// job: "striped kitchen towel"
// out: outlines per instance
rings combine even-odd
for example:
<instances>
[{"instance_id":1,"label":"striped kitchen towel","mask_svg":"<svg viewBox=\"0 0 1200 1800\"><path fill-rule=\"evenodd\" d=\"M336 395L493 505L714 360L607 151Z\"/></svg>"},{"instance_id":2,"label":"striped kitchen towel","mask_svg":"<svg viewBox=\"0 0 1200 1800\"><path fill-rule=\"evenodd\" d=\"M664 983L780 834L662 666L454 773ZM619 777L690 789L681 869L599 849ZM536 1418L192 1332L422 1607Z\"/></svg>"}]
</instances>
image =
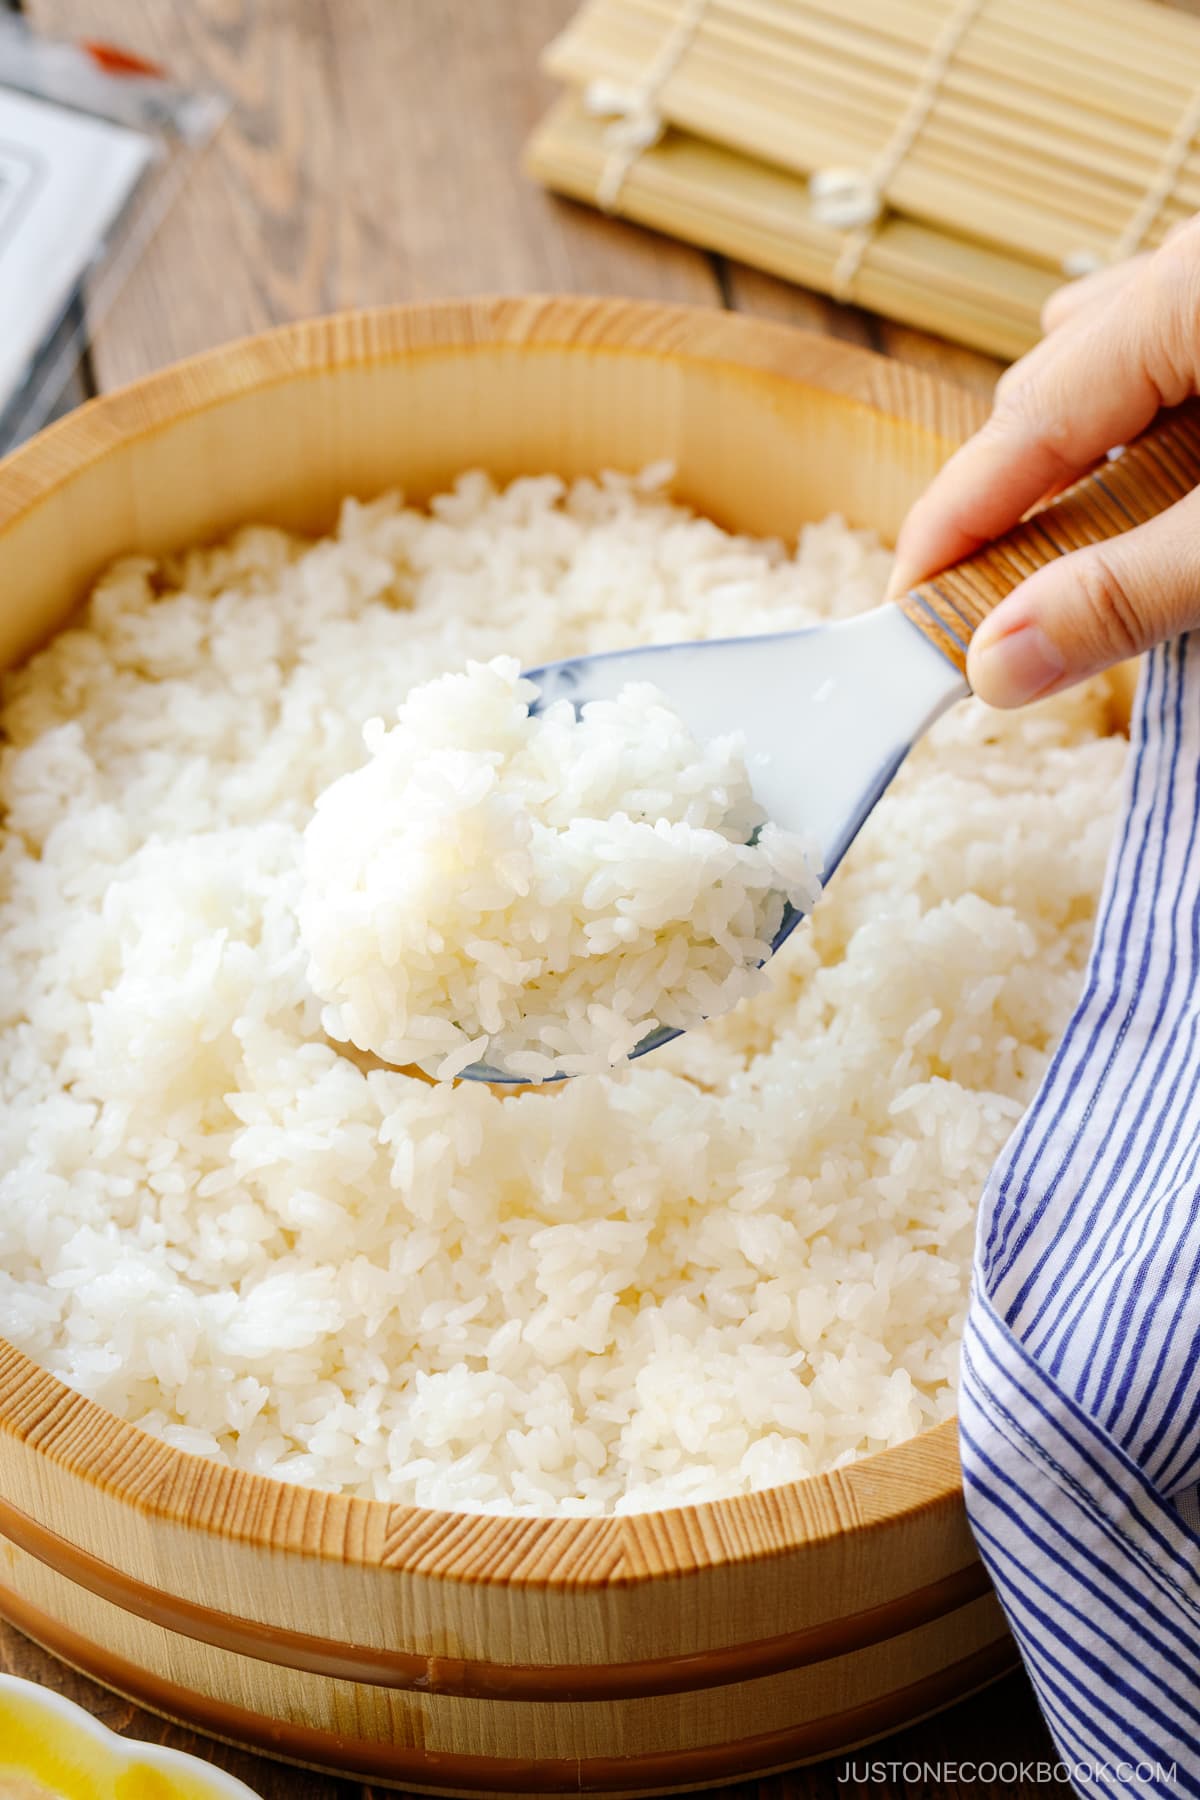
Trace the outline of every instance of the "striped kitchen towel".
<instances>
[{"instance_id":1,"label":"striped kitchen towel","mask_svg":"<svg viewBox=\"0 0 1200 1800\"><path fill-rule=\"evenodd\" d=\"M1200 796L1200 641L1200 634L1160 648L1147 660L1135 713L1125 796L1081 1000L1036 1099L1001 1156L985 1191L963 1355L961 1445L969 1517L1056 1741L1080 1793L1200 1795Z\"/></svg>"}]
</instances>

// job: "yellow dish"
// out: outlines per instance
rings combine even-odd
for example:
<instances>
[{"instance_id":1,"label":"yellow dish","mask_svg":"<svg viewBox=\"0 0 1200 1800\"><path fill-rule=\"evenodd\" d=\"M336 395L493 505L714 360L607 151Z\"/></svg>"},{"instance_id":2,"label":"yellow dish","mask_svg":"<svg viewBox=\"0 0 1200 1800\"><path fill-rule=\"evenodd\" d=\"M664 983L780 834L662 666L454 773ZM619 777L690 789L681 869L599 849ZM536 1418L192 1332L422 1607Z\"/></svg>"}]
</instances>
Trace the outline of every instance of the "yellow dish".
<instances>
[{"instance_id":1,"label":"yellow dish","mask_svg":"<svg viewBox=\"0 0 1200 1800\"><path fill-rule=\"evenodd\" d=\"M63 1696L17 1678L0 1674L0 1800L257 1800L249 1787L181 1752L118 1737Z\"/></svg>"}]
</instances>

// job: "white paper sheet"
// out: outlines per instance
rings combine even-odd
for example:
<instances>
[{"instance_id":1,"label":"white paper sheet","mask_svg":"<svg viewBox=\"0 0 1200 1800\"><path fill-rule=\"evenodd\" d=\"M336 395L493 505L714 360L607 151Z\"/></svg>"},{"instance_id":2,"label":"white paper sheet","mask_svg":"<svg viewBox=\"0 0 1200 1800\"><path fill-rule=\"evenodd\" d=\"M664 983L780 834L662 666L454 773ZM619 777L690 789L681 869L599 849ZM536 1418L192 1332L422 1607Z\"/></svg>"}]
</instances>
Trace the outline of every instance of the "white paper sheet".
<instances>
[{"instance_id":1,"label":"white paper sheet","mask_svg":"<svg viewBox=\"0 0 1200 1800\"><path fill-rule=\"evenodd\" d=\"M31 359L58 320L85 270L155 153L154 140L138 132L0 87L0 408L8 401L24 379Z\"/></svg>"}]
</instances>

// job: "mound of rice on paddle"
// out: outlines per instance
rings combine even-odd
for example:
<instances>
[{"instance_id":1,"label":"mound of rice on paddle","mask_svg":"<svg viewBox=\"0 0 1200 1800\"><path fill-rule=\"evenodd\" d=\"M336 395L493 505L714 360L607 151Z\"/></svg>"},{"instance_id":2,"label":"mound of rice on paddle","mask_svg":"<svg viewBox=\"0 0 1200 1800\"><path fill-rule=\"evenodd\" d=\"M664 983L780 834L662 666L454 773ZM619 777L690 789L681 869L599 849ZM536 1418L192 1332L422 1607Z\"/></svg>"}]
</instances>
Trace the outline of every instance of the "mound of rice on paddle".
<instances>
[{"instance_id":1,"label":"mound of rice on paddle","mask_svg":"<svg viewBox=\"0 0 1200 1800\"><path fill-rule=\"evenodd\" d=\"M788 901L804 912L818 896L813 860L802 841L772 825L755 802L737 734L700 746L660 693L648 684L628 684L616 699L576 708L566 700L531 714L538 688L520 677L517 660L501 656L413 689L390 730L377 718L364 728L369 760L322 793L307 833L300 921L313 988L327 1004L326 1031L396 1065L416 1064L446 1080L478 1060L526 1080L605 1071L626 1059L641 1040L661 1027L685 1029L728 1011L766 980L761 970Z\"/></svg>"}]
</instances>

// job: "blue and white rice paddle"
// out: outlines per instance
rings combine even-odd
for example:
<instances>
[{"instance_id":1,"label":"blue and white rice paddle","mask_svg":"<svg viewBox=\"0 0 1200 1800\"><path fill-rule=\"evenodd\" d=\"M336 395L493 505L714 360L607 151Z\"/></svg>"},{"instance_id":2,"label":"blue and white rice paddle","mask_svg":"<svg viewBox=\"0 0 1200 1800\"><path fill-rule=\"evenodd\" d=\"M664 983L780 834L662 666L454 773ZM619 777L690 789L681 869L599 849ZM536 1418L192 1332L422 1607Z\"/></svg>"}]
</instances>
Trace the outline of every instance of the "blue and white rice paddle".
<instances>
[{"instance_id":1,"label":"blue and white rice paddle","mask_svg":"<svg viewBox=\"0 0 1200 1800\"><path fill-rule=\"evenodd\" d=\"M577 705L614 698L629 682L652 682L700 742L736 730L742 733L754 796L772 822L816 844L827 883L914 743L952 703L970 693L965 674L968 642L985 616L1033 570L1082 545L1104 540L1152 518L1200 484L1200 407L1190 404L1162 416L1143 436L1005 536L894 602L852 619L779 634L646 647L569 659L525 672L541 691L534 710L565 698ZM524 1080L478 1061L462 1077L496 1083ZM631 1054L640 1056L680 1034L665 1026L647 1035ZM803 916L788 905L771 949L777 951Z\"/></svg>"}]
</instances>

